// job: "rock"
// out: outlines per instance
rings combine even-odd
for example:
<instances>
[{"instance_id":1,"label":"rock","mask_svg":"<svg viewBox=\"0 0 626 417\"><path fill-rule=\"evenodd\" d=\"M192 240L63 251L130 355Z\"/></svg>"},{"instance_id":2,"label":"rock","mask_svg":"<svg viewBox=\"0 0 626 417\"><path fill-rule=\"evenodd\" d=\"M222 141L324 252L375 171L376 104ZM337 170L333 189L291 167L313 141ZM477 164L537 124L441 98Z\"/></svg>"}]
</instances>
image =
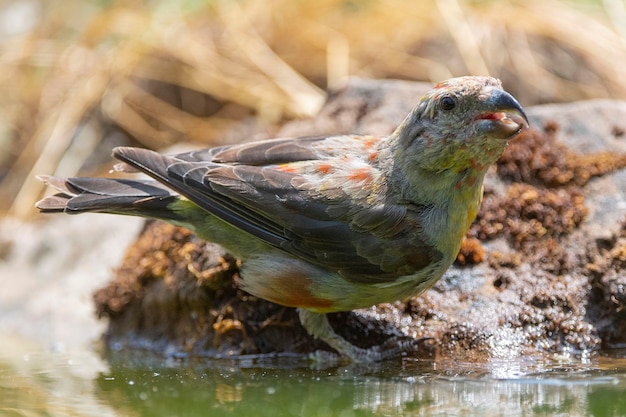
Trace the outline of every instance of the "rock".
<instances>
[{"instance_id":1,"label":"rock","mask_svg":"<svg viewBox=\"0 0 626 417\"><path fill-rule=\"evenodd\" d=\"M626 120L624 116L626 112L626 101L609 100L603 99L601 100L592 100L563 104L550 104L534 106L527 109L531 125L541 129L551 126L558 127L557 140L565 142L572 151L585 154L608 151L626 153Z\"/></svg>"},{"instance_id":2,"label":"rock","mask_svg":"<svg viewBox=\"0 0 626 417\"><path fill-rule=\"evenodd\" d=\"M460 264L454 265L432 289L413 299L330 316L331 323L350 341L361 346L373 346L391 338L433 338L417 356L437 354L443 357L474 361L554 352L581 353L625 345L624 310L626 303L624 273L626 194L626 101L591 101L560 105L539 106L528 109L533 129L511 143L505 155L488 174L484 204L463 248ZM113 281L95 294L98 313L110 317L106 339L111 345L140 347L171 354L219 356L304 353L327 348L322 342L312 340L300 326L294 311L247 295L236 288L237 262L215 246L201 241L187 231L153 221L129 250ZM280 133L285 136L352 132L386 134L393 130L428 87L420 83L356 80L343 90L334 94L316 119L288 123Z\"/></svg>"}]
</instances>

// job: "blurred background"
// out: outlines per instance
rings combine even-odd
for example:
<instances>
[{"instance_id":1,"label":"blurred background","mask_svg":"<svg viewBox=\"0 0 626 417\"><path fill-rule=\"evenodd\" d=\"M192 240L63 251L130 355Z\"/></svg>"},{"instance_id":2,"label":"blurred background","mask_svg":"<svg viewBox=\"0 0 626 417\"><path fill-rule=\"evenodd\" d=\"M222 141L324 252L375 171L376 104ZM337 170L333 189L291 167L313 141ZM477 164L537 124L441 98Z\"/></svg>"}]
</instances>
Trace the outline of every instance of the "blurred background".
<instances>
[{"instance_id":1,"label":"blurred background","mask_svg":"<svg viewBox=\"0 0 626 417\"><path fill-rule=\"evenodd\" d=\"M37 174L82 175L105 173L111 167L110 150L115 145L133 145L161 149L183 143L206 146L271 137L282 123L292 119L315 116L331 92L344 86L349 77L388 78L437 82L450 77L471 74L489 74L499 78L523 105L597 98L626 98L626 0L567 1L545 0L496 1L492 0L315 0L16 0L0 2L0 214L24 217L33 213L33 204L41 195L44 187L33 177Z\"/></svg>"}]
</instances>

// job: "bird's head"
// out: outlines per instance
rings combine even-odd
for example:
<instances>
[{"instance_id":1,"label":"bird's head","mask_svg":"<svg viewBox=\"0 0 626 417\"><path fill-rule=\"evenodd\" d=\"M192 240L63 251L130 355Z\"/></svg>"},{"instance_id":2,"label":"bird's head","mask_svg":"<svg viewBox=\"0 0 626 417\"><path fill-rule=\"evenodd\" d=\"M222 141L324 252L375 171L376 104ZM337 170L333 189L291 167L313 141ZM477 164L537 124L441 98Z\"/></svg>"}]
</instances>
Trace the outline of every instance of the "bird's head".
<instances>
[{"instance_id":1,"label":"bird's head","mask_svg":"<svg viewBox=\"0 0 626 417\"><path fill-rule=\"evenodd\" d=\"M413 165L417 168L434 173L442 173L450 170L461 172L469 169L483 172L500 157L508 141L517 135L523 128L528 126L528 120L521 106L514 97L502 89L500 81L490 77L469 76L450 79L440 83L424 95L418 104L393 134L398 146L396 151L407 166Z\"/></svg>"}]
</instances>

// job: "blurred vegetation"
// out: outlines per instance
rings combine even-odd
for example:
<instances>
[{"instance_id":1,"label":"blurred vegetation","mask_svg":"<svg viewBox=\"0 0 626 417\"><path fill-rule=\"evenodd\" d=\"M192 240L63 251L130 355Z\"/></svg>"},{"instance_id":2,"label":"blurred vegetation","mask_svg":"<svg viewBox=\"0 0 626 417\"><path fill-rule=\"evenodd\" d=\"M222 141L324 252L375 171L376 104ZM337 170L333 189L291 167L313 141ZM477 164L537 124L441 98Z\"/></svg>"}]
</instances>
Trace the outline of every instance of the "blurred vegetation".
<instances>
[{"instance_id":1,"label":"blurred vegetation","mask_svg":"<svg viewBox=\"0 0 626 417\"><path fill-rule=\"evenodd\" d=\"M626 0L561 2L554 0L486 1L441 0L423 1L389 0L151 0L14 0L0 3L0 212L27 215L43 191L34 174L84 175L110 166L110 148L123 143L160 149L179 143L211 145L271 136L282 122L292 118L314 116L323 104L328 91L341 87L350 76L435 81L466 74L490 74L499 78L524 105L604 97L626 99Z\"/></svg>"}]
</instances>

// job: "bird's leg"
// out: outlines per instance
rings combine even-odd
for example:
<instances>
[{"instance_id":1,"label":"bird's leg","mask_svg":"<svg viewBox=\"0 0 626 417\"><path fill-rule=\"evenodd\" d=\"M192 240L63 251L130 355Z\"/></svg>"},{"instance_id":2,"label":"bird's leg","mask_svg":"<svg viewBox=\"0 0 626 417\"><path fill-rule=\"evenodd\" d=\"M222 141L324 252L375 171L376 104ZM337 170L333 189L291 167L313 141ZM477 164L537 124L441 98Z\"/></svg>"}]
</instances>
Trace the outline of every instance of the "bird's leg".
<instances>
[{"instance_id":1,"label":"bird's leg","mask_svg":"<svg viewBox=\"0 0 626 417\"><path fill-rule=\"evenodd\" d=\"M407 350L414 350L415 346L415 342L410 342L398 343L393 346L380 345L365 349L355 346L340 336L333 330L328 321L326 314L313 312L299 307L298 311L301 323L309 334L320 339L325 342L342 356L356 363L374 362L392 358L400 355Z\"/></svg>"}]
</instances>

